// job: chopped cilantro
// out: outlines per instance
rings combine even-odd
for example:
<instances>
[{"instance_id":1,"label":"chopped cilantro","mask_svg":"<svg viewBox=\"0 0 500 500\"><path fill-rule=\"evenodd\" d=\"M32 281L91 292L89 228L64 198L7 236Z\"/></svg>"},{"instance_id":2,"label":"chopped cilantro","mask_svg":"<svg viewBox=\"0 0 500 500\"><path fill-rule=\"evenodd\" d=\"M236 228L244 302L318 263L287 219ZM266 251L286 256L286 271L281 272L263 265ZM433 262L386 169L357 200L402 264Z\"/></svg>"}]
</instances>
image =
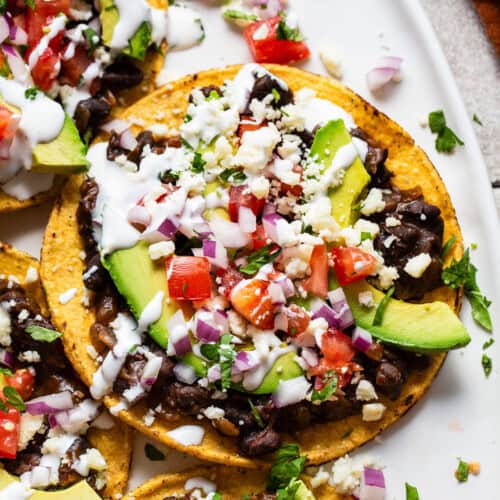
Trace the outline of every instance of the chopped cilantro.
<instances>
[{"instance_id":1,"label":"chopped cilantro","mask_svg":"<svg viewBox=\"0 0 500 500\"><path fill-rule=\"evenodd\" d=\"M24 0L25 5L27 5L30 9L34 10L35 8L35 0Z\"/></svg>"},{"instance_id":2,"label":"chopped cilantro","mask_svg":"<svg viewBox=\"0 0 500 500\"><path fill-rule=\"evenodd\" d=\"M191 115L187 114L188 115L185 115L183 122L185 123L189 123L188 122L192 121L192 119Z\"/></svg>"},{"instance_id":3,"label":"chopped cilantro","mask_svg":"<svg viewBox=\"0 0 500 500\"><path fill-rule=\"evenodd\" d=\"M3 395L4 393L6 403L12 407L20 411L25 411L25 406L24 401L15 388L10 386L3 387Z\"/></svg>"},{"instance_id":4,"label":"chopped cilantro","mask_svg":"<svg viewBox=\"0 0 500 500\"><path fill-rule=\"evenodd\" d=\"M50 343L62 336L62 333L55 330L50 329L42 327L38 325L33 325L26 326L26 331L33 339L37 341Z\"/></svg>"},{"instance_id":5,"label":"chopped cilantro","mask_svg":"<svg viewBox=\"0 0 500 500\"><path fill-rule=\"evenodd\" d=\"M406 500L419 500L419 496L417 488L413 486L408 483L405 483L406 491Z\"/></svg>"},{"instance_id":6,"label":"chopped cilantro","mask_svg":"<svg viewBox=\"0 0 500 500\"><path fill-rule=\"evenodd\" d=\"M221 387L223 391L229 388L231 383L231 371L233 362L236 356L236 353L234 347L231 343L231 338L232 338L230 334L225 334L220 337L219 342L219 361L221 373Z\"/></svg>"},{"instance_id":7,"label":"chopped cilantro","mask_svg":"<svg viewBox=\"0 0 500 500\"><path fill-rule=\"evenodd\" d=\"M211 100L215 100L220 99L221 96L219 94L216 90L211 90L206 100L210 101Z\"/></svg>"},{"instance_id":8,"label":"chopped cilantro","mask_svg":"<svg viewBox=\"0 0 500 500\"><path fill-rule=\"evenodd\" d=\"M453 261L453 263L442 271L442 279L445 284L451 288L457 288L464 287L464 292L470 303L472 308L472 316L477 323L488 331L492 332L492 321L488 309L491 303L481 292L477 283L476 278L477 268L471 263L469 249L467 249L460 261Z\"/></svg>"},{"instance_id":9,"label":"chopped cilantro","mask_svg":"<svg viewBox=\"0 0 500 500\"><path fill-rule=\"evenodd\" d=\"M372 236L370 232L361 232L361 242L370 239L372 239Z\"/></svg>"},{"instance_id":10,"label":"chopped cilantro","mask_svg":"<svg viewBox=\"0 0 500 500\"><path fill-rule=\"evenodd\" d=\"M84 30L83 31L84 36L89 47L89 52L93 52L98 45L99 43L99 36L96 31L89 27Z\"/></svg>"},{"instance_id":11,"label":"chopped cilantro","mask_svg":"<svg viewBox=\"0 0 500 500\"><path fill-rule=\"evenodd\" d=\"M271 91L275 101L277 103L279 102L281 98L280 94L276 88L272 88L272 90Z\"/></svg>"},{"instance_id":12,"label":"chopped cilantro","mask_svg":"<svg viewBox=\"0 0 500 500\"><path fill-rule=\"evenodd\" d=\"M276 39L281 40L287 40L299 42L304 40L304 38L297 27L293 28L287 25L285 16L281 18L276 28Z\"/></svg>"},{"instance_id":13,"label":"chopped cilantro","mask_svg":"<svg viewBox=\"0 0 500 500\"><path fill-rule=\"evenodd\" d=\"M295 479L292 479L288 485L284 488L281 488L276 491L277 500L296 500L296 494L302 482Z\"/></svg>"},{"instance_id":14,"label":"chopped cilantro","mask_svg":"<svg viewBox=\"0 0 500 500\"><path fill-rule=\"evenodd\" d=\"M26 99L33 100L35 100L37 96L39 91L38 87L34 86L35 87L30 87L25 90L24 94Z\"/></svg>"},{"instance_id":15,"label":"chopped cilantro","mask_svg":"<svg viewBox=\"0 0 500 500\"><path fill-rule=\"evenodd\" d=\"M6 7L7 0L0 0L0 14L4 14Z\"/></svg>"},{"instance_id":16,"label":"chopped cilantro","mask_svg":"<svg viewBox=\"0 0 500 500\"><path fill-rule=\"evenodd\" d=\"M242 11L237 10L233 9L228 9L223 12L224 19L225 18L231 20L236 20L251 21L253 22L258 20L257 16L253 14L248 14Z\"/></svg>"},{"instance_id":17,"label":"chopped cilantro","mask_svg":"<svg viewBox=\"0 0 500 500\"><path fill-rule=\"evenodd\" d=\"M338 378L334 372L328 371L325 377L326 382L322 389L318 390L314 389L311 396L311 401L325 401L335 393L337 389L338 383Z\"/></svg>"},{"instance_id":18,"label":"chopped cilantro","mask_svg":"<svg viewBox=\"0 0 500 500\"><path fill-rule=\"evenodd\" d=\"M202 155L198 152L194 152L194 157L192 163L192 171L196 173L201 173L204 171L204 167L206 163L207 162L203 160Z\"/></svg>"},{"instance_id":19,"label":"chopped cilantro","mask_svg":"<svg viewBox=\"0 0 500 500\"><path fill-rule=\"evenodd\" d=\"M446 256L449 252L453 246L457 239L456 235L451 236L444 245L441 252L441 260L444 260Z\"/></svg>"},{"instance_id":20,"label":"chopped cilantro","mask_svg":"<svg viewBox=\"0 0 500 500\"><path fill-rule=\"evenodd\" d=\"M459 459L459 463L456 471L455 474L456 477L459 482L465 482L468 480L469 470L469 464Z\"/></svg>"},{"instance_id":21,"label":"chopped cilantro","mask_svg":"<svg viewBox=\"0 0 500 500\"><path fill-rule=\"evenodd\" d=\"M144 451L147 458L152 461L161 461L165 460L165 455L162 451L158 450L155 446L149 443L146 443L144 447Z\"/></svg>"},{"instance_id":22,"label":"chopped cilantro","mask_svg":"<svg viewBox=\"0 0 500 500\"><path fill-rule=\"evenodd\" d=\"M200 349L201 354L206 358L211 361L216 361L218 358L218 345L214 343L208 343L204 344L201 344Z\"/></svg>"},{"instance_id":23,"label":"chopped cilantro","mask_svg":"<svg viewBox=\"0 0 500 500\"><path fill-rule=\"evenodd\" d=\"M496 341L493 338L490 338L488 341L484 342L482 347L484 351L485 350L487 349Z\"/></svg>"},{"instance_id":24,"label":"chopped cilantro","mask_svg":"<svg viewBox=\"0 0 500 500\"><path fill-rule=\"evenodd\" d=\"M463 141L446 125L446 119L443 111L441 110L430 112L428 119L430 130L438 135L435 142L436 150L439 152L453 152L456 145L464 145Z\"/></svg>"},{"instance_id":25,"label":"chopped cilantro","mask_svg":"<svg viewBox=\"0 0 500 500\"><path fill-rule=\"evenodd\" d=\"M215 492L215 494L214 492L211 498L211 500L222 500L222 496L219 492Z\"/></svg>"},{"instance_id":26,"label":"chopped cilantro","mask_svg":"<svg viewBox=\"0 0 500 500\"><path fill-rule=\"evenodd\" d=\"M474 122L482 126L483 126L483 123L482 122L476 114L474 113L472 118Z\"/></svg>"},{"instance_id":27,"label":"chopped cilantro","mask_svg":"<svg viewBox=\"0 0 500 500\"><path fill-rule=\"evenodd\" d=\"M251 410L251 412L255 420L260 428L264 428L266 426L265 425L259 412L253 403L250 398L248 398L248 402Z\"/></svg>"},{"instance_id":28,"label":"chopped cilantro","mask_svg":"<svg viewBox=\"0 0 500 500\"><path fill-rule=\"evenodd\" d=\"M341 439L345 439L349 437L352 433L353 431L352 427L351 429L349 429L342 434Z\"/></svg>"},{"instance_id":29,"label":"chopped cilantro","mask_svg":"<svg viewBox=\"0 0 500 500\"><path fill-rule=\"evenodd\" d=\"M300 456L300 450L297 444L290 443L282 446L276 453L276 459L271 468L268 480L268 488L272 491L287 487L291 481L298 478L302 472L304 468L306 460L306 456Z\"/></svg>"},{"instance_id":30,"label":"chopped cilantro","mask_svg":"<svg viewBox=\"0 0 500 500\"><path fill-rule=\"evenodd\" d=\"M383 318L384 313L390 299L394 293L396 287L392 286L387 292L381 301L378 305L373 319L373 326L381 325Z\"/></svg>"},{"instance_id":31,"label":"chopped cilantro","mask_svg":"<svg viewBox=\"0 0 500 500\"><path fill-rule=\"evenodd\" d=\"M470 246L472 250L476 250L478 247L477 243L472 242Z\"/></svg>"},{"instance_id":32,"label":"chopped cilantro","mask_svg":"<svg viewBox=\"0 0 500 500\"><path fill-rule=\"evenodd\" d=\"M274 244L268 244L251 254L247 258L247 264L239 268L240 272L247 275L253 275L257 273L262 266L269 263L274 261L278 256L281 252L280 247L273 251Z\"/></svg>"},{"instance_id":33,"label":"chopped cilantro","mask_svg":"<svg viewBox=\"0 0 500 500\"><path fill-rule=\"evenodd\" d=\"M191 145L183 138L181 136L181 143L186 149L191 150L193 149Z\"/></svg>"},{"instance_id":34,"label":"chopped cilantro","mask_svg":"<svg viewBox=\"0 0 500 500\"><path fill-rule=\"evenodd\" d=\"M3 367L0 367L0 374L5 375L12 376L13 374L11 370L7 368Z\"/></svg>"},{"instance_id":35,"label":"chopped cilantro","mask_svg":"<svg viewBox=\"0 0 500 500\"><path fill-rule=\"evenodd\" d=\"M487 378L491 374L492 368L492 360L487 354L483 354L482 357L481 361L484 372Z\"/></svg>"},{"instance_id":36,"label":"chopped cilantro","mask_svg":"<svg viewBox=\"0 0 500 500\"><path fill-rule=\"evenodd\" d=\"M164 171L160 176L160 180L165 183L172 183L172 184L176 183L180 176L181 175L177 172L171 171Z\"/></svg>"},{"instance_id":37,"label":"chopped cilantro","mask_svg":"<svg viewBox=\"0 0 500 500\"><path fill-rule=\"evenodd\" d=\"M245 174L240 170L236 168L230 168L224 170L219 176L223 181L229 183L238 184L244 182L247 178Z\"/></svg>"}]
</instances>

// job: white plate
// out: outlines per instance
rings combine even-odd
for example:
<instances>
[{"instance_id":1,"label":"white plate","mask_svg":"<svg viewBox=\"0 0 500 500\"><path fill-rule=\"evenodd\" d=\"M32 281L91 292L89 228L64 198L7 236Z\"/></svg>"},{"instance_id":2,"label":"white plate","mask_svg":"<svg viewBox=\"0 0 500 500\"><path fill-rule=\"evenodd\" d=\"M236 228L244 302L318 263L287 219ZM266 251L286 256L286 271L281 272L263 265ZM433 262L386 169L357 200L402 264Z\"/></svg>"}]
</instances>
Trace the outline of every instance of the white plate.
<instances>
[{"instance_id":1,"label":"white plate","mask_svg":"<svg viewBox=\"0 0 500 500\"><path fill-rule=\"evenodd\" d=\"M500 318L494 309L500 302L500 268L497 257L500 246L500 230L485 166L465 108L433 30L420 5L414 0L351 0L347 2L328 0L291 0L292 7L298 13L302 30L306 35L314 56L302 67L318 73L325 73L317 55L321 45L332 46L341 54L344 82L404 126L429 155L441 174L452 196L467 243L476 242L479 248L472 252L482 290L495 303L491 309L496 331L500 331ZM388 499L403 499L405 480L417 486L422 500L442 499L499 498L500 480L498 469L500 426L500 397L496 344L488 352L494 359L493 374L486 381L481 365L482 343L489 337L471 321L469 305L465 304L462 316L474 340L465 350L451 353L427 396L396 425L382 435L382 442L369 444L360 451L376 454L387 467ZM178 76L208 68L249 61L249 53L240 34L226 25L215 8L206 3L192 1L203 15L207 37L203 44L189 51L168 54L167 65L172 75ZM48 213L48 206L0 217L0 238L38 256L43 229ZM365 84L365 74L374 64L379 55L393 54L404 57L403 80L381 98L370 96ZM449 124L466 143L451 156L435 152L433 135L418 124L434 109L444 109ZM167 462L152 463L143 457L143 438L137 440L131 482L132 487L156 473L183 468L193 461L169 450ZM468 483L458 485L453 475L458 458L481 461L481 476L471 476Z\"/></svg>"}]
</instances>

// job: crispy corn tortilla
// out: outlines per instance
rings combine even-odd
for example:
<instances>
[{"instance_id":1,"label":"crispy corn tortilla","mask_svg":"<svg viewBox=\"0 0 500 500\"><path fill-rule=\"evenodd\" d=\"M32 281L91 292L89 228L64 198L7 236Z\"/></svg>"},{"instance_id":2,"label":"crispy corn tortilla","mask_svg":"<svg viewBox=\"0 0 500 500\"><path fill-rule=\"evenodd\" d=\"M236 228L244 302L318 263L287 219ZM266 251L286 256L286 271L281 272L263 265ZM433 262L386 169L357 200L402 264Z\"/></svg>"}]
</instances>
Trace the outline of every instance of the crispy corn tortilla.
<instances>
[{"instance_id":1,"label":"crispy corn tortilla","mask_svg":"<svg viewBox=\"0 0 500 500\"><path fill-rule=\"evenodd\" d=\"M91 444L100 450L108 465L107 474L107 484L103 493L106 498L115 498L115 494L122 494L127 487L132 446L133 431L126 425L116 419L113 429L107 430L91 429L87 435ZM28 254L15 249L9 245L0 243L0 275L13 276L18 279L30 298L39 304L43 313L46 314L48 309L45 300L44 294L39 280L28 284L25 283L26 275L30 266L39 272L39 262Z\"/></svg>"},{"instance_id":2,"label":"crispy corn tortilla","mask_svg":"<svg viewBox=\"0 0 500 500\"><path fill-rule=\"evenodd\" d=\"M222 500L232 500L241 499L244 494L257 494L266 490L267 475L261 471L238 468L230 468L223 466L212 466L210 467L199 467L179 473L160 475L146 482L124 497L124 500L164 500L165 497L182 494L186 492L184 488L186 481L192 478L203 478L215 483L217 490L222 496ZM339 500L351 497L337 493L334 488L326 484L314 489L313 493L317 499ZM308 476L304 475L300 478L309 486Z\"/></svg>"},{"instance_id":3,"label":"crispy corn tortilla","mask_svg":"<svg viewBox=\"0 0 500 500\"><path fill-rule=\"evenodd\" d=\"M79 189L83 176L70 178L55 205L48 224L42 251L41 275L54 323L67 332L63 340L69 358L85 383L90 384L98 364L88 355L87 346L93 342L88 331L95 319L93 308L87 309L81 303L83 290L82 275L84 264L80 256L83 247L77 228L76 215L79 199ZM426 155L402 128L339 82L290 67L269 65L268 69L288 83L293 90L308 87L314 89L321 98L328 99L350 112L357 124L389 151L387 166L393 173L395 185L403 189L420 185L427 201L439 207L445 223L444 241L454 234L457 239L447 257L447 261L462 255L462 236L449 195L439 175ZM445 358L445 354L434 355L427 371L413 372L396 401L390 401L381 396L381 401L388 407L383 420L371 423L363 422L360 415L348 417L340 421L311 425L308 429L284 436L285 440L297 442L312 464L318 464L343 455L364 444L404 415L424 394L437 374ZM174 422L163 421L158 417L151 427L144 424L143 417L148 408L143 404L119 413L120 418L143 433L168 445L202 459L228 465L255 468L270 464L267 459L250 459L239 454L236 439L220 435L207 421L181 416ZM193 88L213 84L217 85L234 77L240 67L233 66L222 69L205 71L171 83L168 87L160 89L129 108L122 117L140 116L146 127L158 122L157 116L160 109L165 116L161 121L171 127L179 126L188 103L188 96ZM166 435L168 431L185 424L202 425L206 431L203 443L199 446L184 446ZM429 301L438 300L446 302L458 312L460 307L460 292L444 287L431 292L425 299ZM74 286L78 291L76 297L66 305L59 303L59 295ZM112 395L105 399L107 406L118 404L119 397ZM134 132L141 130L134 125Z\"/></svg>"},{"instance_id":4,"label":"crispy corn tortilla","mask_svg":"<svg viewBox=\"0 0 500 500\"><path fill-rule=\"evenodd\" d=\"M112 111L111 118L114 118L120 115L130 106L144 96L152 92L156 89L156 78L163 67L167 48L166 42L159 49L151 48L148 51L145 60L138 62L137 66L143 71L144 79L142 83L133 88L120 92L117 98L117 102ZM47 201L55 198L60 191L61 187L64 183L64 177L60 176L56 176L52 188L46 191L37 194L25 200L20 200L5 193L0 186L0 214L14 211L42 204ZM151 7L166 9L168 6L168 0L148 0Z\"/></svg>"}]
</instances>

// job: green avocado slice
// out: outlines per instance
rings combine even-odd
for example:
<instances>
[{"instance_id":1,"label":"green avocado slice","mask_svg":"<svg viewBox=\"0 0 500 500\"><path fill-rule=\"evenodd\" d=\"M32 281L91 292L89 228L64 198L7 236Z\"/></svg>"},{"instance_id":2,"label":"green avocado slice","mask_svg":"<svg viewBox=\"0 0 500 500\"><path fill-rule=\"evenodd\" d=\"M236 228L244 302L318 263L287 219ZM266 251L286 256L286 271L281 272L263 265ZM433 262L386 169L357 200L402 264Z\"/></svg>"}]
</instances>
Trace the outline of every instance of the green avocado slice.
<instances>
[{"instance_id":1,"label":"green avocado slice","mask_svg":"<svg viewBox=\"0 0 500 500\"><path fill-rule=\"evenodd\" d=\"M376 307L367 308L359 304L358 295L362 292L371 292L375 303L379 304L385 295L365 281L360 281L344 286L343 289L354 317L356 325L369 331L374 337L383 342L406 350L423 353L441 352L466 346L470 341L470 337L465 327L452 309L446 303L438 301L420 304L406 302L391 298L386 307L381 325L373 326L373 319L375 315Z\"/></svg>"},{"instance_id":2,"label":"green avocado slice","mask_svg":"<svg viewBox=\"0 0 500 500\"><path fill-rule=\"evenodd\" d=\"M72 119L66 113L62 129L57 137L49 143L40 143L35 146L32 153L32 171L42 173L69 174L80 173L87 170L89 163L86 158L87 148L81 139L78 131Z\"/></svg>"},{"instance_id":3,"label":"green avocado slice","mask_svg":"<svg viewBox=\"0 0 500 500\"><path fill-rule=\"evenodd\" d=\"M38 490L29 497L30 500L65 500L69 499L76 500L98 500L101 498L86 481L82 480L70 487L69 488L57 491L42 491ZM10 484L18 480L15 476L11 475L2 468L0 470L0 491L5 488Z\"/></svg>"},{"instance_id":4,"label":"green avocado slice","mask_svg":"<svg viewBox=\"0 0 500 500\"><path fill-rule=\"evenodd\" d=\"M329 189L329 195L332 207L332 215L342 228L350 225L357 217L356 206L362 194L370 181L370 177L365 168L361 160L358 155L350 167L346 169L342 183L338 187ZM314 141L311 147L310 156L318 158L325 166L323 173L330 167L337 152L341 147L350 143L352 139L342 119L331 121L318 130L315 136Z\"/></svg>"},{"instance_id":5,"label":"green avocado slice","mask_svg":"<svg viewBox=\"0 0 500 500\"><path fill-rule=\"evenodd\" d=\"M152 324L149 329L150 336L162 347L166 349L168 337L167 321L177 312L180 306L177 302L168 298L168 292L166 272L163 264L157 264L150 258L148 250L148 243L141 241L133 247L127 249L117 250L103 259L103 264L110 274L113 281L119 292L126 300L135 318L138 319L145 308L159 291L163 291L165 297L162 314L159 320Z\"/></svg>"}]
</instances>

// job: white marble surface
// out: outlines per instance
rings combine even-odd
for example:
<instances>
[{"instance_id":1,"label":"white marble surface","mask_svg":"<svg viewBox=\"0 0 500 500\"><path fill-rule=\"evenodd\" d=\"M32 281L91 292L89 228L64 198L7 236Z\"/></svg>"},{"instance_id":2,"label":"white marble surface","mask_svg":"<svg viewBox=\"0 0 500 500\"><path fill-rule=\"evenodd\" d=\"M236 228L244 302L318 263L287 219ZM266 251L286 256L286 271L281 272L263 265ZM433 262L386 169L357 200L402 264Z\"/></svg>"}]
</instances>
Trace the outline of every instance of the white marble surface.
<instances>
[{"instance_id":1,"label":"white marble surface","mask_svg":"<svg viewBox=\"0 0 500 500\"><path fill-rule=\"evenodd\" d=\"M484 125L473 124L488 168L495 194L497 208L500 214L500 164L497 150L500 137L500 59L496 54L485 33L479 17L470 0L420 0L429 16L447 57L470 115L476 114Z\"/></svg>"}]
</instances>

